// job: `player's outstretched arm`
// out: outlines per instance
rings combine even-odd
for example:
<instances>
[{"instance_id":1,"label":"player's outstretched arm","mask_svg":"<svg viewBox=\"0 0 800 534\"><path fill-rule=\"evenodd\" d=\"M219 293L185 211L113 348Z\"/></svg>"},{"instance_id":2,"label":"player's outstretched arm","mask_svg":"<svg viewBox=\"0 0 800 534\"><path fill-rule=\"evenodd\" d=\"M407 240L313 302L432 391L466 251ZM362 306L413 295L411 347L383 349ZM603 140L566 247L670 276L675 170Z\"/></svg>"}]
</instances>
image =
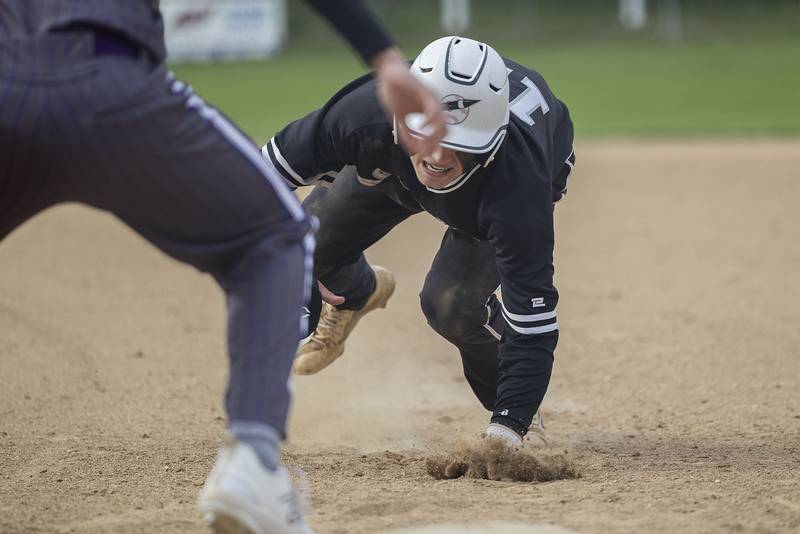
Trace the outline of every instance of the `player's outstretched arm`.
<instances>
[{"instance_id":1,"label":"player's outstretched arm","mask_svg":"<svg viewBox=\"0 0 800 534\"><path fill-rule=\"evenodd\" d=\"M359 54L374 70L379 81L379 95L384 108L390 116L397 117L398 138L408 153L421 153L425 155L432 153L446 133L446 125L439 101L431 92L410 75L405 59L388 34L360 0L340 0L335 2L328 0L306 0L343 35ZM410 113L420 113L425 114L427 137L423 138L412 137L405 128L405 117Z\"/></svg>"}]
</instances>

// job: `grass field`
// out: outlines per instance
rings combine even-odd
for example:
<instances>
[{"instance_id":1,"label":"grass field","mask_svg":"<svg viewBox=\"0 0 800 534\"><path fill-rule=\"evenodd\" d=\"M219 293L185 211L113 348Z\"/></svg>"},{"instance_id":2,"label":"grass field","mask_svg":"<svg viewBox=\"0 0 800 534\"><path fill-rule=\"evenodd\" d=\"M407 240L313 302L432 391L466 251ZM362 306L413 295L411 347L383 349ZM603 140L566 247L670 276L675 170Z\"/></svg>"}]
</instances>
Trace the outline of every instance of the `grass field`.
<instances>
[{"instance_id":1,"label":"grass field","mask_svg":"<svg viewBox=\"0 0 800 534\"><path fill-rule=\"evenodd\" d=\"M580 136L707 136L800 135L800 41L794 41L765 42L742 45L705 43L685 44L641 44L635 47L619 44L552 49L528 50L522 48L501 50L503 54L542 72L557 94L570 108ZM309 53L304 51L289 53L273 61L199 66L191 65L175 66L177 74L191 83L208 100L228 113L250 134L259 139L266 138L287 122L321 105L338 88L363 71L363 67L352 57L338 53Z\"/></svg>"},{"instance_id":2,"label":"grass field","mask_svg":"<svg viewBox=\"0 0 800 534\"><path fill-rule=\"evenodd\" d=\"M557 11L542 9L535 32L524 33L529 8L518 2L506 2L519 12L484 13L479 1L477 16L488 20L467 35L490 42L504 55L541 71L556 93L570 107L579 137L792 136L800 134L800 8L785 7L769 16L757 14L752 5L718 12L687 7L686 35L680 42L658 37L655 32L632 35L614 30L614 12L585 9L574 11L568 21ZM293 17L292 36L287 53L271 61L209 65L175 65L176 74L190 82L208 100L225 111L258 140L263 140L294 118L320 106L336 90L365 69L320 22L301 13ZM429 40L437 37L435 10L427 4L402 11L393 4L374 2L404 44L405 52L411 57ZM409 13L427 21L420 31L410 32ZM499 20L508 20L506 33Z\"/></svg>"}]
</instances>

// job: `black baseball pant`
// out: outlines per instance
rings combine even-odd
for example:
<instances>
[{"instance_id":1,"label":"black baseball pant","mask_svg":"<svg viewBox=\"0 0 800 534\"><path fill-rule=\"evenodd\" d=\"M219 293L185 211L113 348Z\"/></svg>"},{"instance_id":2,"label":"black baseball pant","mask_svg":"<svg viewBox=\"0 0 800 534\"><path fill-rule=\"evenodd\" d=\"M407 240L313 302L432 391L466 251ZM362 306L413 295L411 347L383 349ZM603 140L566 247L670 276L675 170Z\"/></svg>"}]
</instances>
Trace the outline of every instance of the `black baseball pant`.
<instances>
[{"instance_id":1,"label":"black baseball pant","mask_svg":"<svg viewBox=\"0 0 800 534\"><path fill-rule=\"evenodd\" d=\"M494 411L498 376L498 351L504 325L495 293L500 283L495 264L494 249L491 243L478 241L452 228L447 228L420 293L421 307L431 327L459 349L466 379L481 403L487 410ZM333 184L317 185L302 204L308 213L320 219L315 256L315 276L332 291L347 298L339 309L360 309L375 288L375 277L362 251L384 236L399 223L422 210L413 198L392 178L371 187L360 184L353 169L348 168L339 173Z\"/></svg>"},{"instance_id":2,"label":"black baseball pant","mask_svg":"<svg viewBox=\"0 0 800 534\"><path fill-rule=\"evenodd\" d=\"M312 241L309 221L296 199L250 141L225 118L164 69L144 58L121 53L99 54L90 28L15 40L0 40L0 239L37 213L57 203L78 202L110 212L167 254L211 274L226 293L229 317L228 332L230 374L225 403L231 420L264 422L283 433L290 400L288 381L301 330L300 310L304 292L309 291Z\"/></svg>"}]
</instances>

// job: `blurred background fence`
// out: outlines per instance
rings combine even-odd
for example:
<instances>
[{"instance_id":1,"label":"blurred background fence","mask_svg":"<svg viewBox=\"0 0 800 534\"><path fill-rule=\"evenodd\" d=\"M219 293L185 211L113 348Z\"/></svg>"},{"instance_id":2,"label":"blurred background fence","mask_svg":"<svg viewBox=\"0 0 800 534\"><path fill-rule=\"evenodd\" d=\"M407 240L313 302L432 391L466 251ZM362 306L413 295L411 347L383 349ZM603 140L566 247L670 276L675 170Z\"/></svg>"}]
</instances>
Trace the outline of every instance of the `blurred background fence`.
<instances>
[{"instance_id":1,"label":"blurred background fence","mask_svg":"<svg viewBox=\"0 0 800 534\"><path fill-rule=\"evenodd\" d=\"M790 136L800 135L800 0L540 0L470 0L468 27L458 33L488 42L506 56L539 70L571 109L579 137ZM260 142L286 122L323 104L333 91L366 69L336 35L299 0L286 0L284 47L274 59L233 63L174 65L178 74L192 82L201 93L240 122ZM411 57L428 42L449 32L443 28L441 0L372 0L368 2Z\"/></svg>"},{"instance_id":2,"label":"blurred background fence","mask_svg":"<svg viewBox=\"0 0 800 534\"><path fill-rule=\"evenodd\" d=\"M710 41L768 38L797 39L800 31L800 1L796 0L492 0L473 0L463 3L470 5L471 25L463 34L503 46L531 46L554 47L613 41L623 42ZM373 0L368 2L404 45L416 48L445 32L441 23L442 5L449 2L438 0ZM310 45L329 38L331 34L324 29L324 23L314 17L300 0L289 0L290 46ZM645 7L646 21L640 29L627 29L620 19L620 6L627 6L626 12L636 12L638 3Z\"/></svg>"}]
</instances>

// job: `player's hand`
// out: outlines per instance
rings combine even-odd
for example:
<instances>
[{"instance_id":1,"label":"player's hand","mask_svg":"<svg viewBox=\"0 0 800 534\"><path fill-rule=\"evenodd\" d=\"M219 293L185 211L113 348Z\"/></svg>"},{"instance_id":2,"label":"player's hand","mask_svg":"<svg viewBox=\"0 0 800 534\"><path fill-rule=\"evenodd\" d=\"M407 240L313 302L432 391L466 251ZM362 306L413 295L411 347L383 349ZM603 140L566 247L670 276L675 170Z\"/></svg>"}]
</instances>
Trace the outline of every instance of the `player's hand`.
<instances>
[{"instance_id":1,"label":"player's hand","mask_svg":"<svg viewBox=\"0 0 800 534\"><path fill-rule=\"evenodd\" d=\"M312 286L310 298L306 306L303 306L302 313L303 317L307 318L307 331L300 334L301 338L305 338L313 334L317 328L322 311L323 305L323 301L334 306L339 305L345 302L345 297L334 294L325 285L318 281L316 285Z\"/></svg>"},{"instance_id":2,"label":"player's hand","mask_svg":"<svg viewBox=\"0 0 800 534\"><path fill-rule=\"evenodd\" d=\"M334 306L342 304L346 301L345 297L335 294L326 287L322 282L318 281L318 286L322 300L327 303Z\"/></svg>"},{"instance_id":3,"label":"player's hand","mask_svg":"<svg viewBox=\"0 0 800 534\"><path fill-rule=\"evenodd\" d=\"M409 69L398 49L390 48L376 55L371 62L379 82L379 96L386 111L395 117L398 140L409 154L430 155L439 145L446 132L446 126L440 102L434 95L410 74ZM410 134L406 126L405 117L411 113L423 113L427 119L422 129L429 134L425 137L417 137Z\"/></svg>"}]
</instances>

